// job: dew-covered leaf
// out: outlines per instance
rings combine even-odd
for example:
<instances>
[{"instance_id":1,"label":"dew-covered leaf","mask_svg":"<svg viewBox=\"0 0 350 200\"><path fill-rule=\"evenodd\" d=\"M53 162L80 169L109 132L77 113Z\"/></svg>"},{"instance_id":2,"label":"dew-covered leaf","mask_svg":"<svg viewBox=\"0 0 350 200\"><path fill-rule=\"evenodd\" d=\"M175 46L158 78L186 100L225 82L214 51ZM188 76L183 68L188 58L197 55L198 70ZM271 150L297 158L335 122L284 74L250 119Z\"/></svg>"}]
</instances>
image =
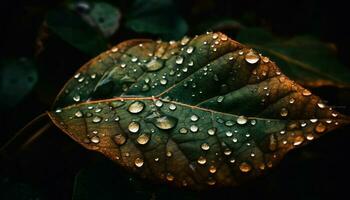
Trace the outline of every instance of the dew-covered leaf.
<instances>
[{"instance_id":1,"label":"dew-covered leaf","mask_svg":"<svg viewBox=\"0 0 350 200\"><path fill-rule=\"evenodd\" d=\"M80 16L76 14L71 11L65 10L53 10L48 13L47 18L47 24L50 29L61 38L68 43L88 55L96 55L102 51L106 50L107 46L107 42L101 34L100 34L86 23Z\"/></svg>"},{"instance_id":2,"label":"dew-covered leaf","mask_svg":"<svg viewBox=\"0 0 350 200\"><path fill-rule=\"evenodd\" d=\"M177 42L167 42L147 40L131 40L124 42L101 54L83 66L69 81L58 96L53 111L48 113L56 125L86 148L100 152L125 168L151 180L167 182L179 186L201 189L214 186L236 186L261 174L278 163L290 149L303 145L340 126L349 123L349 118L338 113L309 91L286 77L272 61L254 50L235 41L220 33L209 33L192 38L185 37Z\"/></svg>"},{"instance_id":3,"label":"dew-covered leaf","mask_svg":"<svg viewBox=\"0 0 350 200\"><path fill-rule=\"evenodd\" d=\"M37 81L37 71L35 63L33 61L26 58L18 58L20 59L6 60L1 60L0 63L1 64L0 69L0 94L1 98L0 102L2 106L2 109L6 109L11 108L17 104L20 100L32 90Z\"/></svg>"},{"instance_id":4,"label":"dew-covered leaf","mask_svg":"<svg viewBox=\"0 0 350 200\"><path fill-rule=\"evenodd\" d=\"M183 36L187 32L188 26L186 22L176 11L175 5L173 4L172 0L164 0L160 1L154 0L135 0L126 20L126 26L136 32L143 33L148 33L157 35L165 39L178 39Z\"/></svg>"},{"instance_id":5,"label":"dew-covered leaf","mask_svg":"<svg viewBox=\"0 0 350 200\"><path fill-rule=\"evenodd\" d=\"M299 36L286 40L278 39L268 32L259 28L246 28L241 31L237 37L237 40L252 47L253 47L271 57L283 71L286 75L304 85L313 87L329 85L340 87L350 87L350 70L339 61L336 56L335 48L331 45L323 43L315 38L308 36Z\"/></svg>"}]
</instances>

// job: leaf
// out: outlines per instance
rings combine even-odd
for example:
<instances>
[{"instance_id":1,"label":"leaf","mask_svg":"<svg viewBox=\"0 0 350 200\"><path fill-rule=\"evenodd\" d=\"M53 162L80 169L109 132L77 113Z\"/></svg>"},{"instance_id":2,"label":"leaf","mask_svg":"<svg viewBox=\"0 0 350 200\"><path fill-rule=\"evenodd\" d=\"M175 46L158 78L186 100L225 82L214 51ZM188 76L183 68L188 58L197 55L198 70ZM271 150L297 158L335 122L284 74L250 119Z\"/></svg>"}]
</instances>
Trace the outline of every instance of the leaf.
<instances>
[{"instance_id":1,"label":"leaf","mask_svg":"<svg viewBox=\"0 0 350 200\"><path fill-rule=\"evenodd\" d=\"M103 2L97 2L90 4L86 2L78 2L70 6L79 13L82 17L90 26L98 29L104 36L105 37L109 37L113 35L119 27L120 23L121 14L119 10L115 7L107 3Z\"/></svg>"},{"instance_id":2,"label":"leaf","mask_svg":"<svg viewBox=\"0 0 350 200\"><path fill-rule=\"evenodd\" d=\"M151 40L129 40L100 55L83 66L66 85L58 96L54 108L49 114L55 124L80 144L89 149L99 151L123 167L150 180L166 182L179 186L201 189L213 186L236 186L264 173L268 169L274 166L292 149L307 143L336 128L349 123L349 118L336 112L319 98L281 73L278 67L265 57L261 57L257 52L235 41L220 33L207 33L190 39L186 37L178 42L155 42Z\"/></svg>"},{"instance_id":3,"label":"leaf","mask_svg":"<svg viewBox=\"0 0 350 200\"><path fill-rule=\"evenodd\" d=\"M178 39L182 37L188 31L188 26L185 20L177 13L174 5L171 0L164 0L160 1L154 0L135 0L128 17L126 21L126 26L136 32L143 33L148 33L158 35L165 39Z\"/></svg>"},{"instance_id":4,"label":"leaf","mask_svg":"<svg viewBox=\"0 0 350 200\"><path fill-rule=\"evenodd\" d=\"M33 61L26 58L19 58L21 59L3 60L1 61L0 76L0 94L1 98L0 102L2 106L2 109L6 109L14 107L17 104L29 93L37 82L38 76L36 66Z\"/></svg>"},{"instance_id":5,"label":"leaf","mask_svg":"<svg viewBox=\"0 0 350 200\"><path fill-rule=\"evenodd\" d=\"M260 28L246 28L241 31L237 37L237 40L259 50L272 58L280 66L284 73L304 85L313 87L330 85L340 87L350 87L350 70L346 68L343 64L338 61L334 52L334 48L330 45L321 42L313 37L307 36L298 36L287 40L277 39L270 33Z\"/></svg>"},{"instance_id":6,"label":"leaf","mask_svg":"<svg viewBox=\"0 0 350 200\"><path fill-rule=\"evenodd\" d=\"M47 24L50 29L56 34L71 45L85 53L89 55L96 55L102 51L106 50L107 46L107 42L102 36L86 23L77 15L70 11L66 10L54 10L49 12L47 18Z\"/></svg>"}]
</instances>

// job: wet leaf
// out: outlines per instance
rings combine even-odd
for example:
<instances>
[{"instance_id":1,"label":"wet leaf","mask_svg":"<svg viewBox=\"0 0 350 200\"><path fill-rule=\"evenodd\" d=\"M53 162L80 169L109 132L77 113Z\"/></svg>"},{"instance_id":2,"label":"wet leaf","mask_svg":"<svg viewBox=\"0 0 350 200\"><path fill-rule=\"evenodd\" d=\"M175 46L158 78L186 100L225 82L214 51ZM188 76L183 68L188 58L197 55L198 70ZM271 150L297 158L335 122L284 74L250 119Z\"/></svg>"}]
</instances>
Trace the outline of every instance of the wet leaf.
<instances>
[{"instance_id":1,"label":"wet leaf","mask_svg":"<svg viewBox=\"0 0 350 200\"><path fill-rule=\"evenodd\" d=\"M103 2L87 3L89 2L78 2L70 6L79 13L82 17L90 26L95 28L101 32L105 37L109 37L114 34L117 29L119 28L121 15L120 11L115 7L107 3Z\"/></svg>"},{"instance_id":2,"label":"wet leaf","mask_svg":"<svg viewBox=\"0 0 350 200\"><path fill-rule=\"evenodd\" d=\"M308 36L298 36L287 40L277 39L271 33L259 28L248 28L242 30L237 37L239 41L255 48L269 56L276 62L286 75L304 85L314 87L328 85L342 87L350 87L350 70L345 67L342 63L340 63L336 56L334 47L328 44L323 43L315 38Z\"/></svg>"},{"instance_id":3,"label":"wet leaf","mask_svg":"<svg viewBox=\"0 0 350 200\"><path fill-rule=\"evenodd\" d=\"M126 26L136 32L143 33L147 33L154 34L160 36L164 39L178 39L183 36L187 32L188 26L185 20L176 12L176 8L171 0L165 0L161 1L153 0L136 0L133 5L127 18L126 22Z\"/></svg>"},{"instance_id":4,"label":"wet leaf","mask_svg":"<svg viewBox=\"0 0 350 200\"><path fill-rule=\"evenodd\" d=\"M26 58L19 58L21 59L5 60L0 61L1 66L0 69L0 81L1 79L0 88L0 94L1 98L0 102L2 106L2 109L6 109L11 108L21 101L23 97L29 93L37 82L38 77L36 66L33 61Z\"/></svg>"},{"instance_id":5,"label":"wet leaf","mask_svg":"<svg viewBox=\"0 0 350 200\"><path fill-rule=\"evenodd\" d=\"M71 11L65 10L54 10L49 12L47 18L47 24L50 29L51 30L65 41L76 48L89 55L96 55L107 48L107 41L95 30L86 23L85 23L81 17Z\"/></svg>"},{"instance_id":6,"label":"wet leaf","mask_svg":"<svg viewBox=\"0 0 350 200\"><path fill-rule=\"evenodd\" d=\"M232 40L222 33L209 33L192 38L184 38L177 42L166 42L147 40L132 40L124 42L103 53L83 66L69 81L58 96L53 110L49 114L55 124L79 143L85 147L102 153L123 167L148 179L157 181L166 182L179 186L201 189L216 186L236 186L264 173L268 169L274 166L292 149L303 145L338 127L349 123L349 118L338 113L309 91L291 80L282 73L275 63L250 48Z\"/></svg>"}]
</instances>

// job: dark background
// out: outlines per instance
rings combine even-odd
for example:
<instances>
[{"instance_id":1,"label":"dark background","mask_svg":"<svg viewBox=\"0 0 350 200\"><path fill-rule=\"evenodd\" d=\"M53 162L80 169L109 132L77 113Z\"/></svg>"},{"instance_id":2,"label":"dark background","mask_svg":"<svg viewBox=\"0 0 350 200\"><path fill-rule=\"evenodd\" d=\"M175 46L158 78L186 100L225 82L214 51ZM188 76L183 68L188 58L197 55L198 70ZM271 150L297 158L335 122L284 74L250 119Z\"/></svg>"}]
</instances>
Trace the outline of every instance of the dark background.
<instances>
[{"instance_id":1,"label":"dark background","mask_svg":"<svg viewBox=\"0 0 350 200\"><path fill-rule=\"evenodd\" d=\"M198 192L177 189L159 185L154 185L126 173L98 154L86 150L56 128L52 128L27 149L8 160L0 160L0 199L71 199L74 192L74 199L94 199L98 196L102 199L220 199L322 199L330 196L335 199L347 196L348 184L350 174L346 163L349 156L348 144L350 139L348 126L326 135L316 142L290 153L281 164L267 176L262 177L251 183L240 187ZM48 11L62 6L64 2L60 0L14 0L1 2L0 23L1 36L0 59L26 57L33 58L37 65L39 79L33 89L14 107L1 108L1 119L0 144L4 144L14 133L39 114L49 109L56 95L64 84L80 66L92 58L73 47L55 35L51 35L44 40L45 48L38 53L38 38L42 30L42 26ZM288 37L305 34L314 35L322 41L333 44L337 47L339 60L349 68L350 62L350 49L349 8L344 0L322 1L311 0L289 1L265 1L251 0L229 1L201 0L190 1L186 0L174 1L177 11L188 23L188 35L200 34L198 26L208 20L228 18L238 20L246 26L255 26L262 27L281 37ZM339 111L349 115L350 90L332 87L310 88L315 93L328 101L330 105L337 105ZM160 38L156 35L137 33L121 26L109 40L110 44L116 44L124 40L136 37ZM115 1L122 13L121 24L123 23L123 12L128 12L130 1ZM223 27L223 32L234 38L237 32L235 28ZM74 184L79 177L82 184Z\"/></svg>"}]
</instances>

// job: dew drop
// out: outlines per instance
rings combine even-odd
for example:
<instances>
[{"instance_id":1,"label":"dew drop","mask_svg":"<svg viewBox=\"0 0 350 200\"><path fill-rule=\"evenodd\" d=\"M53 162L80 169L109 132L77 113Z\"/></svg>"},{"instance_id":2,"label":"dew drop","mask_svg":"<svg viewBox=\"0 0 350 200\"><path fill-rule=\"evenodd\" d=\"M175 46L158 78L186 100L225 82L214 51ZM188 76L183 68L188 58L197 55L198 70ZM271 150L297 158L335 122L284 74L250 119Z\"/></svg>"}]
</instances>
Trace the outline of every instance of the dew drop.
<instances>
[{"instance_id":1,"label":"dew drop","mask_svg":"<svg viewBox=\"0 0 350 200\"><path fill-rule=\"evenodd\" d=\"M121 134L118 134L113 136L113 141L118 145L122 145L126 142L126 138Z\"/></svg>"},{"instance_id":2,"label":"dew drop","mask_svg":"<svg viewBox=\"0 0 350 200\"><path fill-rule=\"evenodd\" d=\"M298 146L302 144L304 140L304 137L302 136L298 136L294 138L293 146L294 144L294 146Z\"/></svg>"},{"instance_id":3,"label":"dew drop","mask_svg":"<svg viewBox=\"0 0 350 200\"><path fill-rule=\"evenodd\" d=\"M248 119L244 116L239 116L237 119L237 123L241 125L243 125L247 123Z\"/></svg>"},{"instance_id":4,"label":"dew drop","mask_svg":"<svg viewBox=\"0 0 350 200\"><path fill-rule=\"evenodd\" d=\"M113 53L118 52L119 49L117 47L113 47L111 50Z\"/></svg>"},{"instance_id":5,"label":"dew drop","mask_svg":"<svg viewBox=\"0 0 350 200\"><path fill-rule=\"evenodd\" d=\"M212 186L216 184L216 180L212 178L210 178L207 182L208 185Z\"/></svg>"},{"instance_id":6,"label":"dew drop","mask_svg":"<svg viewBox=\"0 0 350 200\"><path fill-rule=\"evenodd\" d=\"M205 143L201 144L201 149L205 151L209 150L210 148L210 147L208 143Z\"/></svg>"},{"instance_id":7,"label":"dew drop","mask_svg":"<svg viewBox=\"0 0 350 200\"><path fill-rule=\"evenodd\" d=\"M226 148L224 151L224 155L228 156L231 155L232 151L230 149Z\"/></svg>"},{"instance_id":8,"label":"dew drop","mask_svg":"<svg viewBox=\"0 0 350 200\"><path fill-rule=\"evenodd\" d=\"M147 144L150 138L148 134L144 133L140 135L139 135L137 139L138 144L144 145Z\"/></svg>"},{"instance_id":9,"label":"dew drop","mask_svg":"<svg viewBox=\"0 0 350 200\"><path fill-rule=\"evenodd\" d=\"M178 63L179 65L182 64L184 59L182 58L184 57L178 56L177 57L175 61L177 65Z\"/></svg>"},{"instance_id":10,"label":"dew drop","mask_svg":"<svg viewBox=\"0 0 350 200\"><path fill-rule=\"evenodd\" d=\"M170 104L169 106L169 110L173 110L172 111L176 110L176 108L177 108L175 104Z\"/></svg>"},{"instance_id":11,"label":"dew drop","mask_svg":"<svg viewBox=\"0 0 350 200\"><path fill-rule=\"evenodd\" d=\"M302 95L305 96L310 96L311 94L311 92L309 90L305 89L302 91Z\"/></svg>"},{"instance_id":12,"label":"dew drop","mask_svg":"<svg viewBox=\"0 0 350 200\"><path fill-rule=\"evenodd\" d=\"M100 140L98 136L93 136L90 140L92 143L97 144L101 141Z\"/></svg>"},{"instance_id":13,"label":"dew drop","mask_svg":"<svg viewBox=\"0 0 350 200\"><path fill-rule=\"evenodd\" d=\"M189 61L188 66L193 66L194 64L194 62L193 61Z\"/></svg>"},{"instance_id":14,"label":"dew drop","mask_svg":"<svg viewBox=\"0 0 350 200\"><path fill-rule=\"evenodd\" d=\"M219 35L216 33L215 32L212 36L213 39L217 39Z\"/></svg>"},{"instance_id":15,"label":"dew drop","mask_svg":"<svg viewBox=\"0 0 350 200\"><path fill-rule=\"evenodd\" d=\"M79 118L83 116L82 112L81 111L77 111L75 114L75 116Z\"/></svg>"},{"instance_id":16,"label":"dew drop","mask_svg":"<svg viewBox=\"0 0 350 200\"><path fill-rule=\"evenodd\" d=\"M166 179L169 181L173 181L174 180L174 176L172 174L168 173L166 176Z\"/></svg>"},{"instance_id":17,"label":"dew drop","mask_svg":"<svg viewBox=\"0 0 350 200\"><path fill-rule=\"evenodd\" d=\"M132 57L131 60L133 62L137 62L138 58L136 57Z\"/></svg>"},{"instance_id":18,"label":"dew drop","mask_svg":"<svg viewBox=\"0 0 350 200\"><path fill-rule=\"evenodd\" d=\"M161 85L166 85L167 84L167 80L165 79L161 79L160 82Z\"/></svg>"},{"instance_id":19,"label":"dew drop","mask_svg":"<svg viewBox=\"0 0 350 200\"><path fill-rule=\"evenodd\" d=\"M223 34L223 35L220 36L220 39L223 41L225 41L229 38L227 36Z\"/></svg>"},{"instance_id":20,"label":"dew drop","mask_svg":"<svg viewBox=\"0 0 350 200\"><path fill-rule=\"evenodd\" d=\"M179 131L181 134L185 134L189 131L185 128L180 128Z\"/></svg>"},{"instance_id":21,"label":"dew drop","mask_svg":"<svg viewBox=\"0 0 350 200\"><path fill-rule=\"evenodd\" d=\"M209 172L213 174L216 173L217 170L215 166L211 165L209 168Z\"/></svg>"},{"instance_id":22,"label":"dew drop","mask_svg":"<svg viewBox=\"0 0 350 200\"><path fill-rule=\"evenodd\" d=\"M239 165L239 169L243 172L246 173L250 171L251 171L252 168L251 165L247 164L249 163L243 162Z\"/></svg>"},{"instance_id":23,"label":"dew drop","mask_svg":"<svg viewBox=\"0 0 350 200\"><path fill-rule=\"evenodd\" d=\"M151 59L148 63L147 62L145 66L147 71L156 71L162 68L163 66L163 61L159 59L158 60L156 56L155 58Z\"/></svg>"},{"instance_id":24,"label":"dew drop","mask_svg":"<svg viewBox=\"0 0 350 200\"><path fill-rule=\"evenodd\" d=\"M286 117L288 114L288 110L286 108L282 108L280 111L280 115L283 117Z\"/></svg>"},{"instance_id":25,"label":"dew drop","mask_svg":"<svg viewBox=\"0 0 350 200\"><path fill-rule=\"evenodd\" d=\"M138 167L142 167L144 163L143 159L140 158L136 158L134 162L135 166Z\"/></svg>"},{"instance_id":26,"label":"dew drop","mask_svg":"<svg viewBox=\"0 0 350 200\"><path fill-rule=\"evenodd\" d=\"M321 122L317 124L315 128L315 130L317 133L321 133L325 132L326 128L327 128L326 125Z\"/></svg>"},{"instance_id":27,"label":"dew drop","mask_svg":"<svg viewBox=\"0 0 350 200\"><path fill-rule=\"evenodd\" d=\"M194 125L191 125L190 127L190 131L194 133L198 131L199 127L198 129L198 126Z\"/></svg>"},{"instance_id":28,"label":"dew drop","mask_svg":"<svg viewBox=\"0 0 350 200\"><path fill-rule=\"evenodd\" d=\"M128 130L132 133L137 133L138 132L140 128L140 124L137 122L132 121L128 126Z\"/></svg>"},{"instance_id":29,"label":"dew drop","mask_svg":"<svg viewBox=\"0 0 350 200\"><path fill-rule=\"evenodd\" d=\"M204 165L206 162L206 158L202 156L200 156L197 161L198 163L199 164Z\"/></svg>"},{"instance_id":30,"label":"dew drop","mask_svg":"<svg viewBox=\"0 0 350 200\"><path fill-rule=\"evenodd\" d=\"M306 135L306 139L310 141L314 139L314 136L310 133Z\"/></svg>"},{"instance_id":31,"label":"dew drop","mask_svg":"<svg viewBox=\"0 0 350 200\"><path fill-rule=\"evenodd\" d=\"M225 133L227 137L230 137L234 134L230 131L228 131Z\"/></svg>"},{"instance_id":32,"label":"dew drop","mask_svg":"<svg viewBox=\"0 0 350 200\"><path fill-rule=\"evenodd\" d=\"M97 123L101 122L102 118L98 116L94 116L96 117L93 117L92 121L93 123Z\"/></svg>"},{"instance_id":33,"label":"dew drop","mask_svg":"<svg viewBox=\"0 0 350 200\"><path fill-rule=\"evenodd\" d=\"M318 101L317 106L322 109L326 107L324 103L323 102L319 102Z\"/></svg>"},{"instance_id":34,"label":"dew drop","mask_svg":"<svg viewBox=\"0 0 350 200\"><path fill-rule=\"evenodd\" d=\"M220 103L224 100L224 96L220 96L217 98L217 102Z\"/></svg>"},{"instance_id":35,"label":"dew drop","mask_svg":"<svg viewBox=\"0 0 350 200\"><path fill-rule=\"evenodd\" d=\"M199 117L196 115L192 115L190 119L192 120L190 121L196 122L194 121L198 121Z\"/></svg>"},{"instance_id":36,"label":"dew drop","mask_svg":"<svg viewBox=\"0 0 350 200\"><path fill-rule=\"evenodd\" d=\"M210 128L210 130L209 128L207 132L208 134L209 135L215 135L216 131L216 129L214 128Z\"/></svg>"},{"instance_id":37,"label":"dew drop","mask_svg":"<svg viewBox=\"0 0 350 200\"><path fill-rule=\"evenodd\" d=\"M190 54L194 51L194 47L193 46L189 46L186 51L189 55Z\"/></svg>"},{"instance_id":38,"label":"dew drop","mask_svg":"<svg viewBox=\"0 0 350 200\"><path fill-rule=\"evenodd\" d=\"M269 144L269 148L271 151L275 151L277 148L277 141L276 137L272 134L270 135Z\"/></svg>"},{"instance_id":39,"label":"dew drop","mask_svg":"<svg viewBox=\"0 0 350 200\"><path fill-rule=\"evenodd\" d=\"M156 99L155 104L157 107L162 107L163 106L163 102L161 100L157 100Z\"/></svg>"},{"instance_id":40,"label":"dew drop","mask_svg":"<svg viewBox=\"0 0 350 200\"><path fill-rule=\"evenodd\" d=\"M270 61L268 57L263 56L262 59L262 60L264 63L268 63Z\"/></svg>"},{"instance_id":41,"label":"dew drop","mask_svg":"<svg viewBox=\"0 0 350 200\"><path fill-rule=\"evenodd\" d=\"M141 112L144 108L144 103L139 101L134 101L136 102L131 103L129 107L128 106L128 111L133 114L136 114Z\"/></svg>"},{"instance_id":42,"label":"dew drop","mask_svg":"<svg viewBox=\"0 0 350 200\"><path fill-rule=\"evenodd\" d=\"M290 98L289 101L290 104L292 104L296 101L295 100L294 98Z\"/></svg>"},{"instance_id":43,"label":"dew drop","mask_svg":"<svg viewBox=\"0 0 350 200\"><path fill-rule=\"evenodd\" d=\"M79 95L75 95L74 97L73 95L73 99L75 102L79 102L80 100L80 96Z\"/></svg>"},{"instance_id":44,"label":"dew drop","mask_svg":"<svg viewBox=\"0 0 350 200\"><path fill-rule=\"evenodd\" d=\"M252 50L248 52L245 56L246 63L247 62L251 64L254 64L258 62L260 58L259 55L258 55L253 51Z\"/></svg>"},{"instance_id":45,"label":"dew drop","mask_svg":"<svg viewBox=\"0 0 350 200\"><path fill-rule=\"evenodd\" d=\"M185 37L182 38L180 42L182 46L183 44L183 46L186 45L190 40L190 38L185 36Z\"/></svg>"}]
</instances>

